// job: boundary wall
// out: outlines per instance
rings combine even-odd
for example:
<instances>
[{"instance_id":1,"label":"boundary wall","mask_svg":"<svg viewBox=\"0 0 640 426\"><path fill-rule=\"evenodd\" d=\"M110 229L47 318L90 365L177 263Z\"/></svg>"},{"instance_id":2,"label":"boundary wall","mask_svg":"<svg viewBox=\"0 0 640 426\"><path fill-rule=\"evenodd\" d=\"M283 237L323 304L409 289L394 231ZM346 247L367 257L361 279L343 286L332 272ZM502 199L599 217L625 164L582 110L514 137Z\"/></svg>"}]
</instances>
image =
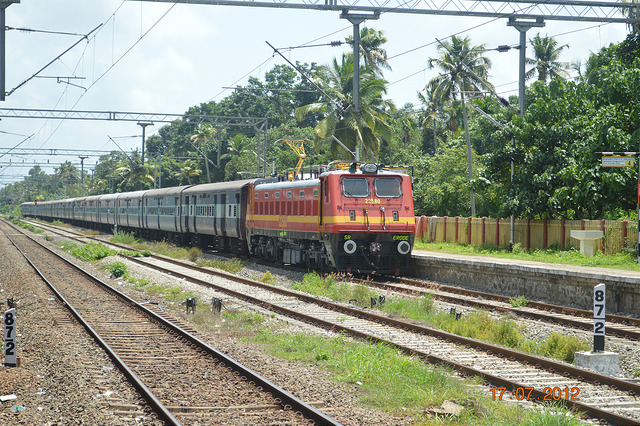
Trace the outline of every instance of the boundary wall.
<instances>
[{"instance_id":1,"label":"boundary wall","mask_svg":"<svg viewBox=\"0 0 640 426\"><path fill-rule=\"evenodd\" d=\"M412 260L411 275L417 277L450 285L457 285L482 291L512 297L524 296L528 300L543 301L559 305L572 306L587 310L593 309L593 287L600 283L606 283L606 312L627 315L640 315L640 276L637 272L575 266L473 256L454 255L443 253L413 251Z\"/></svg>"},{"instance_id":2,"label":"boundary wall","mask_svg":"<svg viewBox=\"0 0 640 426\"><path fill-rule=\"evenodd\" d=\"M526 250L544 249L548 248L565 249L572 247L579 248L579 241L570 237L570 230L598 230L603 231L605 237L600 240L599 249L603 253L612 254L628 251L635 252L637 241L637 223L627 220L618 221L610 220L579 220L515 219L514 224L514 244L519 244ZM450 242L477 246L488 244L500 247L508 247L510 240L510 219L494 218L420 216L416 218L416 237L429 242Z\"/></svg>"}]
</instances>

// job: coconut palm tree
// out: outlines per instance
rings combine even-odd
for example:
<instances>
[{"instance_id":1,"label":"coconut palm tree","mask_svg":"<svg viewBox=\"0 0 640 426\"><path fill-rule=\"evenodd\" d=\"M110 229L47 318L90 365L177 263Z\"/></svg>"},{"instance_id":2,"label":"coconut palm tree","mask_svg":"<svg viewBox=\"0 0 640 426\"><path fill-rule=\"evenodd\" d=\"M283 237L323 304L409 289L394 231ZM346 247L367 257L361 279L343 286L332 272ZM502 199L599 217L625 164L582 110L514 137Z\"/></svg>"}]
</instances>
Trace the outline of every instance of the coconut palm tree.
<instances>
[{"instance_id":1,"label":"coconut palm tree","mask_svg":"<svg viewBox=\"0 0 640 426\"><path fill-rule=\"evenodd\" d=\"M567 44L559 46L556 40L548 36L541 37L539 32L535 37L529 40L534 50L534 58L526 58L526 63L535 66L525 73L525 79L529 80L537 75L539 81L546 82L548 78L568 78L570 74L566 71L570 68L570 63L557 61L563 49L570 46Z\"/></svg>"},{"instance_id":2,"label":"coconut palm tree","mask_svg":"<svg viewBox=\"0 0 640 426\"><path fill-rule=\"evenodd\" d=\"M318 102L302 106L296 109L296 116L299 122L309 113L319 113L325 117L313 128L318 140L331 142L331 151L335 159L342 157L344 152L340 146L333 138L334 136L354 153L356 146L363 146L364 155L373 158L379 151L382 140L391 141L393 130L389 123L390 117L389 113L395 109L392 103L382 98L386 91L386 80L382 79L372 67L365 66L360 73L360 90L361 106L360 111L354 111L352 104L353 70L353 55L343 54L340 63L335 57L331 65L317 67L316 75L319 84L331 99L325 98Z\"/></svg>"},{"instance_id":3,"label":"coconut palm tree","mask_svg":"<svg viewBox=\"0 0 640 426\"><path fill-rule=\"evenodd\" d=\"M383 31L377 31L372 28L363 27L360 31L360 55L364 58L365 66L369 66L372 67L378 71L381 71L381 68L391 70L391 68L387 61L387 51L381 47L387 40ZM347 43L353 43L353 35L346 38Z\"/></svg>"},{"instance_id":4,"label":"coconut palm tree","mask_svg":"<svg viewBox=\"0 0 640 426\"><path fill-rule=\"evenodd\" d=\"M206 143L209 141L214 141L215 139L216 130L210 125L204 125L200 126L194 133L190 138L191 143L198 152L203 156L205 164L207 175L207 181L211 183L211 179L209 167L209 160L206 154ZM220 147L218 143L218 155L220 155L219 151ZM220 165L218 160L217 169ZM196 146L200 144L200 148Z\"/></svg>"},{"instance_id":5,"label":"coconut palm tree","mask_svg":"<svg viewBox=\"0 0 640 426\"><path fill-rule=\"evenodd\" d=\"M481 55L485 45L471 46L471 41L468 37L460 38L452 35L451 42L444 41L437 47L441 57L428 59L429 68L440 68L443 73L431 79L427 85L427 89L443 104L448 101L457 99L457 95L460 94L467 147L469 181L473 180L472 161L472 153L467 122L467 115L465 101L465 93L486 90L494 91L493 86L488 81L488 73L491 66L491 60ZM473 188L470 192L471 215L475 215L475 201Z\"/></svg>"}]
</instances>

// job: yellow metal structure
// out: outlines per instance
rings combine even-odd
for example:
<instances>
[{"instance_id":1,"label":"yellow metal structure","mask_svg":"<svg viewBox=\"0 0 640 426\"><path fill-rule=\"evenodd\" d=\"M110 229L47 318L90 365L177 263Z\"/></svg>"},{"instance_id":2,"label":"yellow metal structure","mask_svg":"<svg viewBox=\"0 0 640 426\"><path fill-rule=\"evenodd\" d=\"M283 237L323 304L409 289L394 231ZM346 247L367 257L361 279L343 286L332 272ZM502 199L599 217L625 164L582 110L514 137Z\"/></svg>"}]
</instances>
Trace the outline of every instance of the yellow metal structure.
<instances>
[{"instance_id":1,"label":"yellow metal structure","mask_svg":"<svg viewBox=\"0 0 640 426\"><path fill-rule=\"evenodd\" d=\"M283 144L287 144L298 156L298 161L294 170L288 173L288 180L293 181L296 176L300 174L303 162L306 158L306 154L304 149L304 145L310 141L307 139L282 139L278 141Z\"/></svg>"}]
</instances>

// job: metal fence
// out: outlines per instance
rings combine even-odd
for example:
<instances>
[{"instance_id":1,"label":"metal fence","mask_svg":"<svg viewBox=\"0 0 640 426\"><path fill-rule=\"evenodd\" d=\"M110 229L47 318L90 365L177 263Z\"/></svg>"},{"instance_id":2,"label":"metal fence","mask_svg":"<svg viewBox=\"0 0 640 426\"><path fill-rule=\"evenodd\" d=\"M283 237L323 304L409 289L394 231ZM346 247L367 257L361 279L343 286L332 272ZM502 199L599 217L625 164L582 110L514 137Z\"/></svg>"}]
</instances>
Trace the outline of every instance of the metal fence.
<instances>
[{"instance_id":1,"label":"metal fence","mask_svg":"<svg viewBox=\"0 0 640 426\"><path fill-rule=\"evenodd\" d=\"M609 220L551 220L517 219L514 223L514 244L520 244L524 249L529 250L552 248L557 249L565 249L573 246L579 248L579 241L571 236L570 230L596 230L603 231L604 236L600 241L600 251L609 254L613 254L625 251L634 252L637 244L637 223L626 220L619 221ZM416 218L416 237L429 242L452 242L474 246L489 245L501 247L508 247L510 240L510 219L493 218L420 216Z\"/></svg>"}]
</instances>

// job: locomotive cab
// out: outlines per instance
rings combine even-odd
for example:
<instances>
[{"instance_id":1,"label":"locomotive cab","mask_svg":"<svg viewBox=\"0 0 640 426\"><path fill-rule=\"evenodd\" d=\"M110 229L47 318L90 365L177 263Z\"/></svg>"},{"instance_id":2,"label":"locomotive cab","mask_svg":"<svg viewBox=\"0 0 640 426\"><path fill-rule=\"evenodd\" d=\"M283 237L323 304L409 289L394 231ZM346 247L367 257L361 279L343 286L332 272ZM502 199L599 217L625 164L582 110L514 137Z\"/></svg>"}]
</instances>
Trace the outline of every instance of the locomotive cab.
<instances>
[{"instance_id":1,"label":"locomotive cab","mask_svg":"<svg viewBox=\"0 0 640 426\"><path fill-rule=\"evenodd\" d=\"M364 164L350 163L349 168L339 172L328 173L322 176L323 186L323 214L322 221L331 261L337 269L358 272L398 273L408 268L414 239L415 223L411 185L411 177L407 174L390 171L371 163Z\"/></svg>"}]
</instances>

